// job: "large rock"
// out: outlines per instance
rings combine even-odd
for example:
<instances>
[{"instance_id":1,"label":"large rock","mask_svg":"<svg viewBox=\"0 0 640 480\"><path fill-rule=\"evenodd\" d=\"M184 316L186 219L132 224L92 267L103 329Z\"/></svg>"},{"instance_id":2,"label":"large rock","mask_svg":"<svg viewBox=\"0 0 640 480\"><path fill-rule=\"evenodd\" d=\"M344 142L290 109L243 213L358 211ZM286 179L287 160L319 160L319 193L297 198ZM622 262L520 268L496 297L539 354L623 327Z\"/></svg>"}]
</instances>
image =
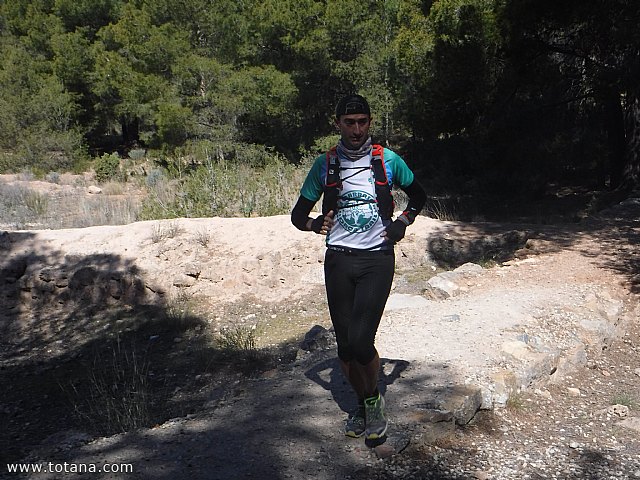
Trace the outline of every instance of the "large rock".
<instances>
[{"instance_id":1,"label":"large rock","mask_svg":"<svg viewBox=\"0 0 640 480\"><path fill-rule=\"evenodd\" d=\"M430 298L438 300L455 296L468 290L469 281L483 272L483 268L479 265L471 263L467 263L451 271L443 272L429 279L426 286L425 295Z\"/></svg>"}]
</instances>

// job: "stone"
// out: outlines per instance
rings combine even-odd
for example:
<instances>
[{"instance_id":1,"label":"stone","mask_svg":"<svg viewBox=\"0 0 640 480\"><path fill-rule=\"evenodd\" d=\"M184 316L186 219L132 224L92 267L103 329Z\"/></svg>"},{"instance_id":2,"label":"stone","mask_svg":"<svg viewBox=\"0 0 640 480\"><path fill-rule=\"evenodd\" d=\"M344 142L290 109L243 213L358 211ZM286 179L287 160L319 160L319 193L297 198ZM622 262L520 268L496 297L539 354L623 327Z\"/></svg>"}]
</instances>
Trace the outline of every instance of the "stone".
<instances>
[{"instance_id":1,"label":"stone","mask_svg":"<svg viewBox=\"0 0 640 480\"><path fill-rule=\"evenodd\" d=\"M625 405L615 404L617 405L610 406L607 410L608 414L613 416L613 415L621 417L627 417L629 414L629 407Z\"/></svg>"},{"instance_id":2,"label":"stone","mask_svg":"<svg viewBox=\"0 0 640 480\"><path fill-rule=\"evenodd\" d=\"M385 459L402 452L410 443L410 437L406 434L399 432L392 431L387 436L384 442L373 447L376 456L381 459Z\"/></svg>"},{"instance_id":3,"label":"stone","mask_svg":"<svg viewBox=\"0 0 640 480\"><path fill-rule=\"evenodd\" d=\"M94 285L96 281L98 276L98 272L92 267L82 267L74 273L71 277L69 281L69 288L74 289L78 289Z\"/></svg>"},{"instance_id":4,"label":"stone","mask_svg":"<svg viewBox=\"0 0 640 480\"><path fill-rule=\"evenodd\" d=\"M445 389L445 397L438 406L443 410L452 412L455 422L459 425L464 425L468 424L482 405L482 397L481 390L475 387L458 385Z\"/></svg>"},{"instance_id":5,"label":"stone","mask_svg":"<svg viewBox=\"0 0 640 480\"><path fill-rule=\"evenodd\" d=\"M433 409L428 409L420 415L421 421L428 423L451 422L454 418L452 412L447 410Z\"/></svg>"},{"instance_id":6,"label":"stone","mask_svg":"<svg viewBox=\"0 0 640 480\"><path fill-rule=\"evenodd\" d=\"M39 279L44 282L50 282L54 280L55 278L55 273L51 270L53 269L45 268L40 271L39 275Z\"/></svg>"},{"instance_id":7,"label":"stone","mask_svg":"<svg viewBox=\"0 0 640 480\"><path fill-rule=\"evenodd\" d=\"M474 263L468 262L453 270L453 272L464 275L468 277L476 276L480 274L484 271L483 267Z\"/></svg>"},{"instance_id":8,"label":"stone","mask_svg":"<svg viewBox=\"0 0 640 480\"><path fill-rule=\"evenodd\" d=\"M190 277L197 279L199 278L203 269L202 269L201 265L194 263L187 263L183 268L183 270L184 274Z\"/></svg>"},{"instance_id":9,"label":"stone","mask_svg":"<svg viewBox=\"0 0 640 480\"><path fill-rule=\"evenodd\" d=\"M395 294L390 295L385 306L385 311L392 311L407 308L427 308L431 301L419 295L403 294Z\"/></svg>"},{"instance_id":10,"label":"stone","mask_svg":"<svg viewBox=\"0 0 640 480\"><path fill-rule=\"evenodd\" d=\"M492 403L489 405L483 405L483 408L491 408L495 406L500 407L505 407L510 397L518 388L518 380L516 376L513 372L505 370L505 371L498 372L492 375L491 378L493 382L492 395Z\"/></svg>"},{"instance_id":11,"label":"stone","mask_svg":"<svg viewBox=\"0 0 640 480\"><path fill-rule=\"evenodd\" d=\"M431 278L427 283L426 293L434 299L446 299L455 296L460 292L461 288L456 282L459 278L451 272L444 272Z\"/></svg>"},{"instance_id":12,"label":"stone","mask_svg":"<svg viewBox=\"0 0 640 480\"><path fill-rule=\"evenodd\" d=\"M332 331L325 328L319 325L315 325L306 333L304 338L299 347L304 351L308 352L313 351L331 349L335 344L335 337Z\"/></svg>"},{"instance_id":13,"label":"stone","mask_svg":"<svg viewBox=\"0 0 640 480\"><path fill-rule=\"evenodd\" d=\"M469 263L476 263L482 260L490 259L500 262L510 259L516 251L524 247L528 239L529 232L513 230L505 232L486 235L480 235L475 238L471 238L449 234L431 239L428 245L428 252L435 261L446 264L459 266Z\"/></svg>"},{"instance_id":14,"label":"stone","mask_svg":"<svg viewBox=\"0 0 640 480\"><path fill-rule=\"evenodd\" d=\"M583 344L578 344L568 348L563 351L562 356L558 359L558 363L555 371L551 376L550 381L553 383L560 383L572 372L579 368L587 365L587 353Z\"/></svg>"},{"instance_id":15,"label":"stone","mask_svg":"<svg viewBox=\"0 0 640 480\"><path fill-rule=\"evenodd\" d=\"M525 342L518 340L510 341L503 343L501 350L503 354L514 358L519 360L523 360L528 358L532 352L531 348Z\"/></svg>"},{"instance_id":16,"label":"stone","mask_svg":"<svg viewBox=\"0 0 640 480\"><path fill-rule=\"evenodd\" d=\"M548 400L552 400L552 394L547 390L535 389L534 392L535 394L544 398Z\"/></svg>"}]
</instances>

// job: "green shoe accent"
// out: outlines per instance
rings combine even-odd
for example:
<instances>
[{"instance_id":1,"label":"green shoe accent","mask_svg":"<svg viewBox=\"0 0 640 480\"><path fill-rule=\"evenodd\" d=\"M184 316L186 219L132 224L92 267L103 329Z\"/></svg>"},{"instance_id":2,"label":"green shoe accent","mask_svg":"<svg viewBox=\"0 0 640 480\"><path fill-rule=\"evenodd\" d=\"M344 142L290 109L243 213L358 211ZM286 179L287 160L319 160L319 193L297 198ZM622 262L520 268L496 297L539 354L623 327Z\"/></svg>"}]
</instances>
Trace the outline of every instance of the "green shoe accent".
<instances>
[{"instance_id":1,"label":"green shoe accent","mask_svg":"<svg viewBox=\"0 0 640 480\"><path fill-rule=\"evenodd\" d=\"M384 414L385 401L382 395L378 394L377 396L365 399L365 414L366 422L365 435L367 440L374 440L383 437L387 431L388 423Z\"/></svg>"},{"instance_id":2,"label":"green shoe accent","mask_svg":"<svg viewBox=\"0 0 640 480\"><path fill-rule=\"evenodd\" d=\"M360 405L354 412L350 414L345 424L345 435L353 438L357 438L363 435L365 431L365 427L366 423L365 418L365 409L363 405Z\"/></svg>"}]
</instances>

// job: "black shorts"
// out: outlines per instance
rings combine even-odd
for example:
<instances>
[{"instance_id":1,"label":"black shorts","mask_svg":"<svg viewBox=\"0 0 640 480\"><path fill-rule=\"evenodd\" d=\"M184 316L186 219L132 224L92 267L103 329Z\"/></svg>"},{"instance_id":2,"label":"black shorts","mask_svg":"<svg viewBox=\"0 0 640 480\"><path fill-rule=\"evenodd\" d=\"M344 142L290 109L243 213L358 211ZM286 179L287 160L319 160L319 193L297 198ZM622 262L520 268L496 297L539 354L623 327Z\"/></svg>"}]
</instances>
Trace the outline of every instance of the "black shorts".
<instances>
[{"instance_id":1,"label":"black shorts","mask_svg":"<svg viewBox=\"0 0 640 480\"><path fill-rule=\"evenodd\" d=\"M324 269L326 289L329 309L337 340L339 358L347 363L354 359L363 365L370 363L377 353L374 344L376 334L391 288L394 275L395 259L394 250L342 252L327 249L325 257Z\"/></svg>"}]
</instances>

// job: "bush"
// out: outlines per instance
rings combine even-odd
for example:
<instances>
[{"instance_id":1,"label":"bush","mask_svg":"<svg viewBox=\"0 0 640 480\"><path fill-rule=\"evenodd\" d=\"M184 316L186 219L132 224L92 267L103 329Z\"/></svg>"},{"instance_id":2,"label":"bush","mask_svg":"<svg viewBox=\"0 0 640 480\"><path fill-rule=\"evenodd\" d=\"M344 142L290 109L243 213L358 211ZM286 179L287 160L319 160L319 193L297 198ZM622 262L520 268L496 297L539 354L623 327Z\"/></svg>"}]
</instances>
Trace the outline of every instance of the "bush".
<instances>
[{"instance_id":1,"label":"bush","mask_svg":"<svg viewBox=\"0 0 640 480\"><path fill-rule=\"evenodd\" d=\"M59 184L61 176L58 172L50 172L45 176L45 180L50 183Z\"/></svg>"},{"instance_id":2,"label":"bush","mask_svg":"<svg viewBox=\"0 0 640 480\"><path fill-rule=\"evenodd\" d=\"M96 179L99 182L103 182L116 179L120 176L120 157L115 153L110 154L105 154L96 160L94 167Z\"/></svg>"},{"instance_id":3,"label":"bush","mask_svg":"<svg viewBox=\"0 0 640 480\"><path fill-rule=\"evenodd\" d=\"M133 160L141 160L145 158L146 158L147 153L145 149L132 149L129 153L129 158Z\"/></svg>"},{"instance_id":4,"label":"bush","mask_svg":"<svg viewBox=\"0 0 640 480\"><path fill-rule=\"evenodd\" d=\"M61 131L50 131L37 128L22 130L16 145L14 159L11 170L15 172L21 169L28 168L42 176L51 171L68 171L74 168L75 163L81 163L86 156L86 150L81 133L75 130Z\"/></svg>"},{"instance_id":5,"label":"bush","mask_svg":"<svg viewBox=\"0 0 640 480\"><path fill-rule=\"evenodd\" d=\"M42 217L47 213L48 207L48 197L46 194L42 194L36 191L30 191L25 192L24 199L24 203L27 208L37 217Z\"/></svg>"},{"instance_id":6,"label":"bush","mask_svg":"<svg viewBox=\"0 0 640 480\"><path fill-rule=\"evenodd\" d=\"M15 161L14 157L16 156L12 153L8 152L0 151L0 173L7 173L12 171L12 168Z\"/></svg>"},{"instance_id":7,"label":"bush","mask_svg":"<svg viewBox=\"0 0 640 480\"><path fill-rule=\"evenodd\" d=\"M244 144L227 145L199 144L189 156L190 165L182 158L169 165L169 170L178 177L174 182L160 180L148 185L150 194L144 203L141 215L142 220L183 217L199 217L268 216L288 213L296 199L306 171L289 163L281 156L264 147Z\"/></svg>"},{"instance_id":8,"label":"bush","mask_svg":"<svg viewBox=\"0 0 640 480\"><path fill-rule=\"evenodd\" d=\"M148 187L155 187L159 184L166 179L165 174L163 170L159 168L154 168L147 175L145 180Z\"/></svg>"}]
</instances>

